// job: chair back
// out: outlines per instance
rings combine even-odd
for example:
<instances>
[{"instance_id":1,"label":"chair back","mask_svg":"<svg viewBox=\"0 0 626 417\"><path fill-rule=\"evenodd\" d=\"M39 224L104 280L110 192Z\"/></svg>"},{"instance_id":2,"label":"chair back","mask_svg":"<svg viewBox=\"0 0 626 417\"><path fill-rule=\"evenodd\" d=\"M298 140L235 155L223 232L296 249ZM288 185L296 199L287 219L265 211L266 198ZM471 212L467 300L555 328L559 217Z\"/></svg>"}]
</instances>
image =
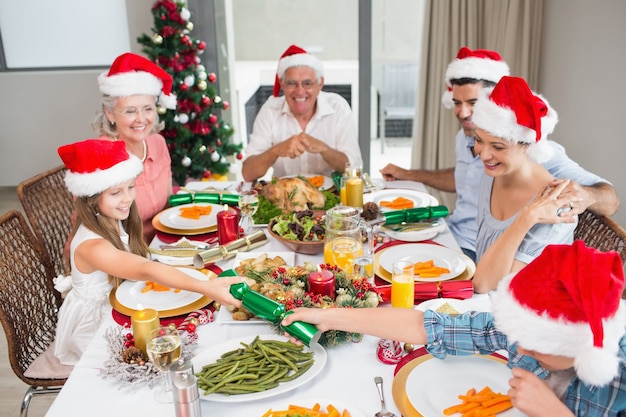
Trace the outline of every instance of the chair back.
<instances>
[{"instance_id":1,"label":"chair back","mask_svg":"<svg viewBox=\"0 0 626 417\"><path fill-rule=\"evenodd\" d=\"M16 376L29 385L44 386L58 386L63 384L66 379L33 379L24 375L29 366L48 348L55 338L58 308L62 301L59 293L54 290L52 279L54 272L52 264L40 242L32 233L25 218L19 210L11 210L0 217L0 320L7 338L9 361Z\"/></svg>"},{"instance_id":2,"label":"chair back","mask_svg":"<svg viewBox=\"0 0 626 417\"><path fill-rule=\"evenodd\" d=\"M587 246L595 248L603 252L612 251L618 252L621 257L623 262L626 262L626 231L617 223L609 217L597 215L590 211L586 210L578 216L578 223L574 233L574 240L583 240Z\"/></svg>"},{"instance_id":3,"label":"chair back","mask_svg":"<svg viewBox=\"0 0 626 417\"><path fill-rule=\"evenodd\" d=\"M61 274L68 274L69 270L65 265L63 254L65 246L72 228L72 215L75 208L73 195L67 190L64 181L66 168L62 165L23 181L18 185L17 192L25 213L35 234L42 242L54 266L55 276Z\"/></svg>"}]
</instances>

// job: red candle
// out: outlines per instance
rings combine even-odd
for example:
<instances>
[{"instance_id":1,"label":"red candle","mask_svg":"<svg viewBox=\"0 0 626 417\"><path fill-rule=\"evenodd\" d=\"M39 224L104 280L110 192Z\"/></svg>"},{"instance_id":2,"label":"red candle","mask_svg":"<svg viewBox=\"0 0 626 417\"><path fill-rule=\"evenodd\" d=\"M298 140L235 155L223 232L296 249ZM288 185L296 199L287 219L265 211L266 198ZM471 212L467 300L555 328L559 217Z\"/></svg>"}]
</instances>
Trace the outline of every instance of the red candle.
<instances>
[{"instance_id":1,"label":"red candle","mask_svg":"<svg viewBox=\"0 0 626 417\"><path fill-rule=\"evenodd\" d=\"M221 246L239 238L239 217L238 212L225 205L224 210L217 213L217 225L218 241Z\"/></svg>"},{"instance_id":2,"label":"red candle","mask_svg":"<svg viewBox=\"0 0 626 417\"><path fill-rule=\"evenodd\" d=\"M331 271L325 270L319 270L310 273L308 277L308 291L316 294L329 296L333 301L335 298L335 279L334 275Z\"/></svg>"}]
</instances>

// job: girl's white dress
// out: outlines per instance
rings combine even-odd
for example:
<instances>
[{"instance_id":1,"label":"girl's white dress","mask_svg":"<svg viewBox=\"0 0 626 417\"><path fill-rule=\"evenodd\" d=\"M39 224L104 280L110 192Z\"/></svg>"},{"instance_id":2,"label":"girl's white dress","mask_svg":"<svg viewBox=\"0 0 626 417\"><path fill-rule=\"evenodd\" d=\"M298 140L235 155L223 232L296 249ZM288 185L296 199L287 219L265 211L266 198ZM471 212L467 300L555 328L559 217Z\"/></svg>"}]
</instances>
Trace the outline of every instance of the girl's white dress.
<instances>
[{"instance_id":1,"label":"girl's white dress","mask_svg":"<svg viewBox=\"0 0 626 417\"><path fill-rule=\"evenodd\" d=\"M64 277L66 283L71 278L71 289L67 295L59 311L55 343L55 354L62 364L75 365L79 359L99 327L104 314L110 313L110 306L108 302L108 297L112 287L107 273L99 271L87 274L81 273L76 267L74 260L75 249L83 242L90 239L101 239L102 237L81 225L78 230L70 245L71 277ZM120 222L121 240L128 246L128 236ZM61 288L58 277L55 281L57 289Z\"/></svg>"}]
</instances>

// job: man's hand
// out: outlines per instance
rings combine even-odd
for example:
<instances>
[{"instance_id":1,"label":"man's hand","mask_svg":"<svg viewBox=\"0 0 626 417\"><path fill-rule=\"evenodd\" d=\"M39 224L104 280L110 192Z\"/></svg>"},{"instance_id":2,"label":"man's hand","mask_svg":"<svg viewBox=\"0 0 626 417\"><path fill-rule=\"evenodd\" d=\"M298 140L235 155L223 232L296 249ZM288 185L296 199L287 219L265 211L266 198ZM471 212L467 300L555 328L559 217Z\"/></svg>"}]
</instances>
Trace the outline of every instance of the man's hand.
<instances>
[{"instance_id":1,"label":"man's hand","mask_svg":"<svg viewBox=\"0 0 626 417\"><path fill-rule=\"evenodd\" d=\"M512 368L513 377L509 381L510 388L508 394L514 407L531 417L538 417L575 416L559 399L547 383L532 373L520 368Z\"/></svg>"},{"instance_id":2,"label":"man's hand","mask_svg":"<svg viewBox=\"0 0 626 417\"><path fill-rule=\"evenodd\" d=\"M300 133L302 134L294 135L282 142L276 145L275 145L274 149L278 157L287 157L291 159L298 158L305 152L309 151L310 146L311 146L309 142L303 138L304 133Z\"/></svg>"},{"instance_id":3,"label":"man's hand","mask_svg":"<svg viewBox=\"0 0 626 417\"><path fill-rule=\"evenodd\" d=\"M384 167L380 171L386 181L390 181L399 180L409 179L409 171L405 169L399 167L393 164L388 164Z\"/></svg>"}]
</instances>

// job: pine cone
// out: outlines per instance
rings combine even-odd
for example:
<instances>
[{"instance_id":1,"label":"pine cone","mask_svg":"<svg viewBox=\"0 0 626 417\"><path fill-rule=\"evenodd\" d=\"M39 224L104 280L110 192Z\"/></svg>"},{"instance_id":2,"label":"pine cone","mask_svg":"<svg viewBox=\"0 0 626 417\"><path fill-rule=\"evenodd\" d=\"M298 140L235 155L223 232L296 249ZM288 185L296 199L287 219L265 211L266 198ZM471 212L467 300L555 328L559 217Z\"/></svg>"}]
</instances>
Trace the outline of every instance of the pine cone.
<instances>
[{"instance_id":1,"label":"pine cone","mask_svg":"<svg viewBox=\"0 0 626 417\"><path fill-rule=\"evenodd\" d=\"M376 203L372 202L368 202L363 205L363 210L361 214L361 218L362 217L366 220L373 220L377 218L379 214L380 211Z\"/></svg>"},{"instance_id":2,"label":"pine cone","mask_svg":"<svg viewBox=\"0 0 626 417\"><path fill-rule=\"evenodd\" d=\"M145 365L146 359L143 354L138 348L132 346L123 351L122 355L122 359L125 363L132 364Z\"/></svg>"}]
</instances>

